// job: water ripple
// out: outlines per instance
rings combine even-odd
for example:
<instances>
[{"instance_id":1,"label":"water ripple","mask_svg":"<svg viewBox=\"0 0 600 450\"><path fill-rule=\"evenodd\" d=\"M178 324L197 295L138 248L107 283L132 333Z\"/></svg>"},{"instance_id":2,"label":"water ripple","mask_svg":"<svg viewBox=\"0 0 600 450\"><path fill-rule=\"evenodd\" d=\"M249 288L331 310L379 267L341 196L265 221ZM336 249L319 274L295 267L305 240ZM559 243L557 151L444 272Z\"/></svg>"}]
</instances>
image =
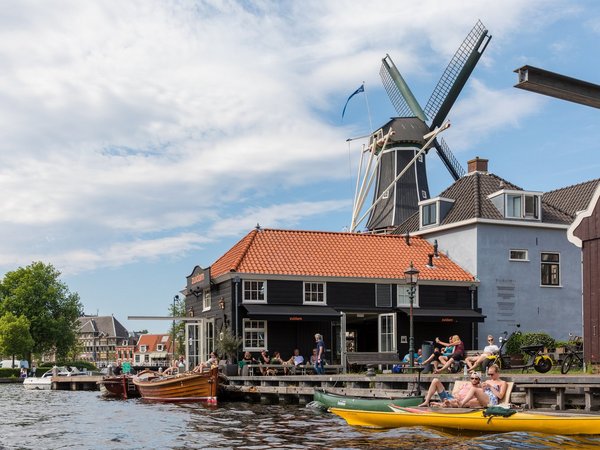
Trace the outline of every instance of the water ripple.
<instances>
[{"instance_id":1,"label":"water ripple","mask_svg":"<svg viewBox=\"0 0 600 450\"><path fill-rule=\"evenodd\" d=\"M450 449L515 449L600 448L600 437L575 437L553 436L531 433L509 433L482 436L450 434L422 428L410 428L387 430L374 430L350 427L340 418L325 412L296 405L267 405L243 403L222 403L217 407L209 407L198 404L170 404L150 403L139 400L111 400L100 397L98 392L66 391L25 391L21 385L0 385L0 448L13 449L51 449L66 448L89 449L241 449L253 450L272 449L409 449L413 450L439 448Z\"/></svg>"}]
</instances>

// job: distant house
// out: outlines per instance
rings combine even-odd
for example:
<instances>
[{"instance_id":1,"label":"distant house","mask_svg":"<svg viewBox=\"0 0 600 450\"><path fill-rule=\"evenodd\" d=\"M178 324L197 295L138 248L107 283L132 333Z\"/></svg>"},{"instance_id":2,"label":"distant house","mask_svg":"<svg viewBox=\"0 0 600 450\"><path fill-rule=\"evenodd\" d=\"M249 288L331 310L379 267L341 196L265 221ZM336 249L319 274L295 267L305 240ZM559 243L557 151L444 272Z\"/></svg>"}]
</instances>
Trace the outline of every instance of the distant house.
<instances>
[{"instance_id":1,"label":"distant house","mask_svg":"<svg viewBox=\"0 0 600 450\"><path fill-rule=\"evenodd\" d=\"M133 332L129 334L128 338L121 341L117 343L115 347L116 361L115 361L117 365L127 362L134 365L134 356L136 348L140 335L138 332Z\"/></svg>"},{"instance_id":2,"label":"distant house","mask_svg":"<svg viewBox=\"0 0 600 450\"><path fill-rule=\"evenodd\" d=\"M469 340L475 324L485 319L473 302L472 291L477 282L474 276L444 255L435 255L435 248L423 238L368 234L266 229L259 228L250 232L208 268L195 267L187 279L185 297L188 316L193 316L198 321L188 321L186 327L187 355L191 365L206 358L226 328L244 340L240 351L258 352L263 349L280 352L287 359L296 347L308 358L314 346L314 333L324 334L329 361L341 361L342 351L407 352L409 331L409 295L404 272L412 264L421 272L414 299L415 346L420 346L423 341L457 333Z\"/></svg>"},{"instance_id":3,"label":"distant house","mask_svg":"<svg viewBox=\"0 0 600 450\"><path fill-rule=\"evenodd\" d=\"M134 355L134 365L152 366L165 368L170 366L173 358L172 343L170 335L166 334L144 334L139 337Z\"/></svg>"},{"instance_id":4,"label":"distant house","mask_svg":"<svg viewBox=\"0 0 600 450\"><path fill-rule=\"evenodd\" d=\"M567 229L573 222L577 212L587 208L599 181L595 180L545 193L525 190L496 175L488 172L488 160L476 158L469 162L469 173L454 183L437 197L419 202L419 210L397 228L394 233L417 235L437 243L441 251L477 277L480 282L477 293L478 305L487 318L479 330L480 337L489 334L497 336L504 331L511 332L518 323L523 331L546 331L558 339L566 339L570 333L581 334L582 324L581 291L581 258L579 249L567 240ZM474 346L481 347L483 343L474 342Z\"/></svg>"},{"instance_id":5,"label":"distant house","mask_svg":"<svg viewBox=\"0 0 600 450\"><path fill-rule=\"evenodd\" d=\"M79 341L82 348L81 359L93 362L100 367L113 363L114 365L116 358L116 349L124 340L128 340L129 334L125 327L112 315L110 316L83 316L78 318L79 324L77 332Z\"/></svg>"}]
</instances>

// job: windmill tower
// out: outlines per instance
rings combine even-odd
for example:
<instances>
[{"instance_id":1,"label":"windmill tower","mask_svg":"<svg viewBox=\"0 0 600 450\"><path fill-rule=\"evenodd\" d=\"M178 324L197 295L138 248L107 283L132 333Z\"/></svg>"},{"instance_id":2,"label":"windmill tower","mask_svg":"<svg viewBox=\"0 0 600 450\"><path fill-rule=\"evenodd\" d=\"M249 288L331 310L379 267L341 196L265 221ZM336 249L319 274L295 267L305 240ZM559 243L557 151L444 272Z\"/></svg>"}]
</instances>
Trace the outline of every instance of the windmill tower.
<instances>
[{"instance_id":1,"label":"windmill tower","mask_svg":"<svg viewBox=\"0 0 600 450\"><path fill-rule=\"evenodd\" d=\"M375 181L373 202L368 212L367 230L372 231L386 231L396 227L418 210L418 202L430 198L426 172L425 154L433 147L454 179L458 179L466 173L443 139L434 137L433 141L423 137L436 130L440 131L448 114L488 44L491 38L482 23L478 21L463 42L451 60L433 92L425 108L421 107L389 56L383 58L380 73L384 87L398 115L383 126L372 135L368 147L362 154L369 153L369 161L364 171L362 161L359 170L359 178L363 180L361 186L357 185L351 230L354 231L362 220L359 216L367 193Z\"/></svg>"}]
</instances>

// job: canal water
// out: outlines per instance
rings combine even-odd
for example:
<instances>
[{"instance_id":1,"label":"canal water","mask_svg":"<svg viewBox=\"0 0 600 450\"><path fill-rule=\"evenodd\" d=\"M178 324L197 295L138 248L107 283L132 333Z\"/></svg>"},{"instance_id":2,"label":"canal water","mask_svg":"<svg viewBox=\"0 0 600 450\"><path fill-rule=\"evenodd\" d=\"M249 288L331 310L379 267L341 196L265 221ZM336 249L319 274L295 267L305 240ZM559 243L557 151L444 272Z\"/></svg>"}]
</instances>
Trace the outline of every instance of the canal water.
<instances>
[{"instance_id":1,"label":"canal water","mask_svg":"<svg viewBox=\"0 0 600 450\"><path fill-rule=\"evenodd\" d=\"M18 384L0 384L0 449L62 449L66 448L87 449L291 449L426 449L434 448L469 449L596 448L600 447L600 437L570 437L523 433L511 433L482 436L458 436L421 428L411 428L379 431L349 427L342 419L317 409L298 405L266 405L236 402L223 402L213 408L197 404L166 404L148 403L138 399L125 400L103 399L99 392L81 391L28 391Z\"/></svg>"}]
</instances>

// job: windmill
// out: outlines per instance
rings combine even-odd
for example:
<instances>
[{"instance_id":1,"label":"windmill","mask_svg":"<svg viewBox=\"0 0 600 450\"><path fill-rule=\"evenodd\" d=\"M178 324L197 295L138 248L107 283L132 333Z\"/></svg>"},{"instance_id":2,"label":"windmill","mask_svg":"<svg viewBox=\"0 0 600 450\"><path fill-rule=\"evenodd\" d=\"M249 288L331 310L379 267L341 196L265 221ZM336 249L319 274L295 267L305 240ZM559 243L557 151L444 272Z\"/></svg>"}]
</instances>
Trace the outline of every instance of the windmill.
<instances>
[{"instance_id":1,"label":"windmill","mask_svg":"<svg viewBox=\"0 0 600 450\"><path fill-rule=\"evenodd\" d=\"M370 136L369 145L364 149L359 168L352 219L351 232L355 230L368 214L367 229L371 231L385 231L396 227L417 211L419 201L430 199L426 172L425 155L433 147L455 181L466 173L442 138L437 139L437 134L448 126L444 121L492 37L479 20L467 36L451 60L423 110L388 54L383 58L380 73L384 87L398 115ZM375 182L373 202L369 209L359 218L366 196ZM363 171L363 159L368 154L370 158Z\"/></svg>"}]
</instances>

